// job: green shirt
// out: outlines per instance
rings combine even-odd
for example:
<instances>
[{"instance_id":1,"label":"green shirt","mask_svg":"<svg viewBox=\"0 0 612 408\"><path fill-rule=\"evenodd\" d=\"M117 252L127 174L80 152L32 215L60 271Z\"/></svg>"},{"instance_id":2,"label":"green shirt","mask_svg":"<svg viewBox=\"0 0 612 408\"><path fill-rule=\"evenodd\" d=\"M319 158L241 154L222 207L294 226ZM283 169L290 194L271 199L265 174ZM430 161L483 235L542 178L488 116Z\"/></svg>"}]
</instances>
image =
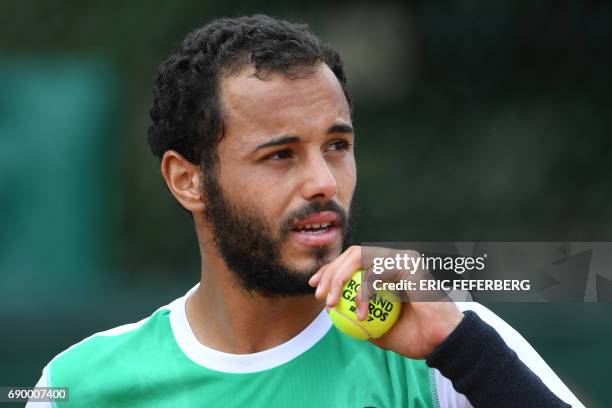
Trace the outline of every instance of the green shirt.
<instances>
[{"instance_id":1,"label":"green shirt","mask_svg":"<svg viewBox=\"0 0 612 408\"><path fill-rule=\"evenodd\" d=\"M379 348L368 342L355 340L337 331L324 310L300 333L290 340L269 350L247 355L237 355L220 352L200 344L191 329L185 313L185 302L197 286L184 296L159 309L146 319L92 335L56 356L45 368L37 386L69 386L69 403L28 403L27 407L221 407L226 408L241 407L378 408L413 407L467 408L472 407L464 395L454 390L452 383L437 370L430 370L423 360L413 360ZM583 406L526 341L512 328L488 309L474 302L456 302L460 310L473 310L499 333L506 342L558 397L577 407Z\"/></svg>"},{"instance_id":2,"label":"green shirt","mask_svg":"<svg viewBox=\"0 0 612 408\"><path fill-rule=\"evenodd\" d=\"M69 386L71 399L66 403L55 403L56 406L150 407L319 407L433 407L435 398L434 379L424 361L408 359L395 353L381 349L368 342L355 340L339 332L333 325L324 311L296 337L274 348L250 355L234 355L213 350L199 343L190 328L185 313L185 302L189 294L159 309L144 320L96 334L71 347L53 359L45 369L46 386Z\"/></svg>"}]
</instances>

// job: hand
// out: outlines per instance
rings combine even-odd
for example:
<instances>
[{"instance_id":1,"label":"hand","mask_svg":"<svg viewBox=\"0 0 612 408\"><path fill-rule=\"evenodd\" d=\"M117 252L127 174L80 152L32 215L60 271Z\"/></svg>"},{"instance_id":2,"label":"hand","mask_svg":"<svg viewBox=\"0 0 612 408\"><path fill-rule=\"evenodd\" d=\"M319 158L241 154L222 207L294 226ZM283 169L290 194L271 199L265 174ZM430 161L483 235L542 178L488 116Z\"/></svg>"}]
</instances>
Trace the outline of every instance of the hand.
<instances>
[{"instance_id":1,"label":"hand","mask_svg":"<svg viewBox=\"0 0 612 408\"><path fill-rule=\"evenodd\" d=\"M402 312L398 320L392 328L380 338L369 340L374 344L380 347L414 359L426 358L457 326L463 318L463 313L450 301L444 300L429 302L403 302L402 307ZM367 268L371 265L362 265L361 246L352 246L332 262L322 267L310 278L309 283L312 287L316 287L315 297L320 300L326 299L326 307L331 308L337 305L343 286L357 270ZM365 285L362 286L356 300L358 318L363 321L367 316L367 302L361 302L361 292ZM400 279L403 274L399 273L394 278ZM411 251L416 256L420 256L417 252Z\"/></svg>"}]
</instances>

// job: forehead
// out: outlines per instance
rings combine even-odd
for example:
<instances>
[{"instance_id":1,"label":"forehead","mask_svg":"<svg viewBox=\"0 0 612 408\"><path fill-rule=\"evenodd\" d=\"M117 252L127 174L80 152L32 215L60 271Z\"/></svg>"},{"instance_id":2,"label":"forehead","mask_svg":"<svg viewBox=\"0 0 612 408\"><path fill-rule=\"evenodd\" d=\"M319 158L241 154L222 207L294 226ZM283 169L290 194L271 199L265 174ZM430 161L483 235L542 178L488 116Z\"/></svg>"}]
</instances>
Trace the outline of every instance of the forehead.
<instances>
[{"instance_id":1,"label":"forehead","mask_svg":"<svg viewBox=\"0 0 612 408\"><path fill-rule=\"evenodd\" d=\"M249 144L260 142L264 139L285 134L290 134L305 137L324 128L327 129L333 123L351 123L349 107L339 82L329 67L322 63L310 69L307 73L296 78L289 78L283 74L273 73L262 79L255 76L255 69L251 66L247 66L237 74L222 79L220 85L221 101L226 127L226 138Z\"/></svg>"}]
</instances>

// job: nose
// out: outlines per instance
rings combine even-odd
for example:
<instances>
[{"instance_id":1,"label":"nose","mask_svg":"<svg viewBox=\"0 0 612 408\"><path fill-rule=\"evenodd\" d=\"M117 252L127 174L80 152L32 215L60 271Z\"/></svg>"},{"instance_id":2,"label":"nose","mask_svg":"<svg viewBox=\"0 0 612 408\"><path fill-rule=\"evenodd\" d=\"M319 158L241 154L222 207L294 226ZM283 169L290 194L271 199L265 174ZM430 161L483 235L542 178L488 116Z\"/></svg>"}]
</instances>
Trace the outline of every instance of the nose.
<instances>
[{"instance_id":1,"label":"nose","mask_svg":"<svg viewBox=\"0 0 612 408\"><path fill-rule=\"evenodd\" d=\"M323 201L327 201L334 197L337 191L337 184L336 179L324 157L320 154L316 154L308 160L307 164L303 170L304 172L304 180L302 184L302 196L308 201L317 199Z\"/></svg>"}]
</instances>

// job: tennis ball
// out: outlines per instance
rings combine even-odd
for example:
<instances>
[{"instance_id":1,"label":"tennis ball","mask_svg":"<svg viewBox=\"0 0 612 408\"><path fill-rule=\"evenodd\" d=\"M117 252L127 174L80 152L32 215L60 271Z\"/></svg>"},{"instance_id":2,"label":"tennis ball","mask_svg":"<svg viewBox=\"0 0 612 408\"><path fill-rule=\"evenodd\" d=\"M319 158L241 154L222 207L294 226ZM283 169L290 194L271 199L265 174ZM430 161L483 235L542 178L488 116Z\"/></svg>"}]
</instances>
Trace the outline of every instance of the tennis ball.
<instances>
[{"instance_id":1,"label":"tennis ball","mask_svg":"<svg viewBox=\"0 0 612 408\"><path fill-rule=\"evenodd\" d=\"M362 340L366 340L370 338L377 338L381 336L390 329L397 320L401 311L401 303L399 297L392 293L387 291L376 292L369 298L368 313L367 317L364 321L357 320L357 309L355 300L361 283L361 277L362 271L357 271L348 282L344 285L343 290L338 303L335 307L328 309L330 317L336 327L341 331L351 337Z\"/></svg>"}]
</instances>

